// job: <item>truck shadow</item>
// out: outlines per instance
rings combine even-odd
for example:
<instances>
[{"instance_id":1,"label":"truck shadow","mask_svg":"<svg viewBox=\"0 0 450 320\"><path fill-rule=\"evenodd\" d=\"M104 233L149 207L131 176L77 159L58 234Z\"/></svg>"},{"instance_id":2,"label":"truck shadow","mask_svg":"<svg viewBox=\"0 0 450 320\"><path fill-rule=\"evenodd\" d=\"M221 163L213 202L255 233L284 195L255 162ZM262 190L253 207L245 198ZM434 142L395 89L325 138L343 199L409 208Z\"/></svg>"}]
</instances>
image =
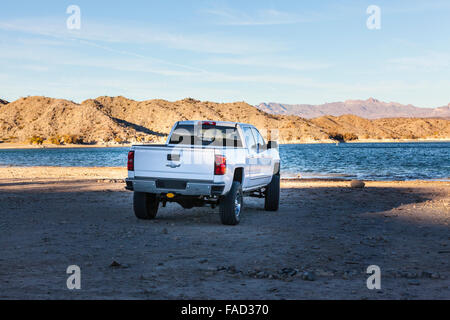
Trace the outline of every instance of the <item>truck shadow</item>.
<instances>
[{"instance_id":1,"label":"truck shadow","mask_svg":"<svg viewBox=\"0 0 450 320\"><path fill-rule=\"evenodd\" d=\"M428 192L420 192L409 188L379 187L370 187L362 189L354 189L342 187L310 187L306 188L282 188L281 193L280 208L277 214L292 211L297 214L313 212L318 215L329 215L334 212L346 215L353 215L384 212L411 204L419 205L433 199L434 195ZM31 197L38 197L45 202L47 196L56 195L68 198L74 206L82 205L73 194L84 194L93 198L114 197L114 193L123 193L128 199L126 208L122 203L118 205L125 209L127 214L132 214L132 193L122 189L120 183L99 183L84 180L58 181L14 181L10 182L0 181L0 194L5 197L9 194L26 194ZM188 209L184 209L177 204L168 204L167 209L161 206L158 215L160 219L181 221L185 218L205 216L213 212L218 213L218 208L213 209L208 207ZM243 214L247 218L257 218L264 210L264 199L245 197L244 202L244 209ZM97 186L99 190L88 190L91 185ZM117 204L114 200L111 204ZM18 190L17 187L24 187ZM51 206L51 202L47 203Z\"/></svg>"}]
</instances>

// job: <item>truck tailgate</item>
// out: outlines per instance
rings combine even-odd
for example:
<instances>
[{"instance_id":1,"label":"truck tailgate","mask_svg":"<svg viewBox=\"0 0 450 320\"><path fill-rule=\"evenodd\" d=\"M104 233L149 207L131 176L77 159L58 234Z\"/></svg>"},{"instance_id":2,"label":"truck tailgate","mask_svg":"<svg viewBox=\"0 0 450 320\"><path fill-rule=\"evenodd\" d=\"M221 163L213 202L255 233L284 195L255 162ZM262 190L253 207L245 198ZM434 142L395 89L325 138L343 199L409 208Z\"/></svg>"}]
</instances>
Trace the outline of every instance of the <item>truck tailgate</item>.
<instances>
[{"instance_id":1,"label":"truck tailgate","mask_svg":"<svg viewBox=\"0 0 450 320\"><path fill-rule=\"evenodd\" d=\"M184 148L174 147L157 147L146 146L135 148L135 177L140 178L159 178L183 180L197 180L214 181L214 172L215 150L206 148L194 148L188 147Z\"/></svg>"}]
</instances>

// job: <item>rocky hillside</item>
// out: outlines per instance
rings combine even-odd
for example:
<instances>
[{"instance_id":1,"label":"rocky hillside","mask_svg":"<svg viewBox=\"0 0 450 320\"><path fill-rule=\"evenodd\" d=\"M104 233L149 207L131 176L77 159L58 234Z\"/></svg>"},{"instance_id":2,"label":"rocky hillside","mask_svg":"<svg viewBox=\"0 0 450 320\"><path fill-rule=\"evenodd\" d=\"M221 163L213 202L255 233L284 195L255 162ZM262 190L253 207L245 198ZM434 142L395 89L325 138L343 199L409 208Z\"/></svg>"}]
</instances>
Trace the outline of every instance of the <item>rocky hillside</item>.
<instances>
[{"instance_id":1,"label":"rocky hillside","mask_svg":"<svg viewBox=\"0 0 450 320\"><path fill-rule=\"evenodd\" d=\"M98 144L114 144L140 142L155 142L164 140L175 121L194 119L205 119L234 121L252 123L264 133L267 129L272 132L272 138L278 138L282 142L307 142L339 140L380 139L450 138L450 120L438 119L390 119L368 120L360 117L348 115L338 117L326 116L309 120L291 115L274 115L266 113L244 102L226 103L203 102L192 99L188 99L172 102L161 100L136 101L121 97L101 97L84 101L80 105L71 101L41 97L28 97L0 106L0 142L19 142L64 144L75 143Z\"/></svg>"},{"instance_id":2,"label":"rocky hillside","mask_svg":"<svg viewBox=\"0 0 450 320\"><path fill-rule=\"evenodd\" d=\"M53 138L63 140L65 136L70 136L77 141L87 143L100 143L116 139L121 141L136 134L135 130L112 119L97 108L97 106L89 101L80 105L70 101L43 97L29 97L19 99L0 108L0 135L3 141L12 142L23 142L35 137L41 137L48 141Z\"/></svg>"},{"instance_id":3,"label":"rocky hillside","mask_svg":"<svg viewBox=\"0 0 450 320\"><path fill-rule=\"evenodd\" d=\"M407 139L446 138L450 137L450 120L442 119L412 118L390 118L370 120L352 115L344 115L339 117L327 116L311 119L310 121L332 135L337 134L347 135L344 140L348 140L385 139Z\"/></svg>"},{"instance_id":4,"label":"rocky hillside","mask_svg":"<svg viewBox=\"0 0 450 320\"><path fill-rule=\"evenodd\" d=\"M365 100L348 100L344 102L336 102L319 105L296 104L296 105L273 103L262 103L257 106L259 109L272 114L289 115L295 115L309 119L327 115L338 116L347 114L351 114L369 119L402 117L429 118L445 118L450 119L450 105L437 108L421 108L410 105L403 105L399 103L392 102L386 103L373 98Z\"/></svg>"}]
</instances>

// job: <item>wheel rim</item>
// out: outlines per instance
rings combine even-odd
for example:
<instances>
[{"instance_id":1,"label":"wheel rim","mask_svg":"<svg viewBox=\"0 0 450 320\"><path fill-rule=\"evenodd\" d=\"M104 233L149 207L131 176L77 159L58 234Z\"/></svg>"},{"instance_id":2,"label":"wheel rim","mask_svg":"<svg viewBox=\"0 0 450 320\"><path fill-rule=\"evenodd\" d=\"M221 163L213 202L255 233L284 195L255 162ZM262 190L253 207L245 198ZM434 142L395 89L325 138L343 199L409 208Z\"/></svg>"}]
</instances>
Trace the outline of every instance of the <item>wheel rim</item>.
<instances>
[{"instance_id":1,"label":"wheel rim","mask_svg":"<svg viewBox=\"0 0 450 320\"><path fill-rule=\"evenodd\" d=\"M237 194L235 198L235 215L238 219L239 218L242 205L242 198L240 194L241 193L237 193Z\"/></svg>"}]
</instances>

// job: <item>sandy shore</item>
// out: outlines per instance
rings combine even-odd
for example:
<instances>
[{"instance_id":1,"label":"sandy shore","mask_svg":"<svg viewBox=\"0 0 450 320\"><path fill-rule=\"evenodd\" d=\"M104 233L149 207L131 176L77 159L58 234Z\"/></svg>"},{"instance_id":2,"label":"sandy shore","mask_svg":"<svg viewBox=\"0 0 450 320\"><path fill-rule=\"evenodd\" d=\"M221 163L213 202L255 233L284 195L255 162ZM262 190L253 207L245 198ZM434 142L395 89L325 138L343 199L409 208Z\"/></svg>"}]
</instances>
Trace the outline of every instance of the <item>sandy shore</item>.
<instances>
[{"instance_id":1,"label":"sandy shore","mask_svg":"<svg viewBox=\"0 0 450 320\"><path fill-rule=\"evenodd\" d=\"M125 191L121 179L127 174L124 168L0 168L0 239L3 249L0 259L0 298L50 299L125 298L148 299L435 299L450 299L450 182L368 182L366 189L351 189L346 181L309 181L297 180L283 181L281 207L278 213L264 212L261 199L246 199L242 222L238 227L221 226L217 209L203 208L184 210L175 203L159 210L157 221L138 221L132 213L132 193ZM75 264L81 267L82 290L70 292L66 287L66 267ZM378 265L381 269L381 290L369 291L366 286L368 265ZM113 261L120 263L116 268L110 266Z\"/></svg>"},{"instance_id":2,"label":"sandy shore","mask_svg":"<svg viewBox=\"0 0 450 320\"><path fill-rule=\"evenodd\" d=\"M21 181L32 181L37 179L44 180L81 180L116 179L124 179L127 175L127 168L121 167L0 167L0 183L5 180L5 182L18 180Z\"/></svg>"},{"instance_id":3,"label":"sandy shore","mask_svg":"<svg viewBox=\"0 0 450 320\"><path fill-rule=\"evenodd\" d=\"M97 148L120 147L130 147L132 144L96 144L74 145L58 145L47 143L42 144L44 145L32 145L28 143L0 143L0 150L5 149L5 150L12 149L50 149L73 148Z\"/></svg>"}]
</instances>

